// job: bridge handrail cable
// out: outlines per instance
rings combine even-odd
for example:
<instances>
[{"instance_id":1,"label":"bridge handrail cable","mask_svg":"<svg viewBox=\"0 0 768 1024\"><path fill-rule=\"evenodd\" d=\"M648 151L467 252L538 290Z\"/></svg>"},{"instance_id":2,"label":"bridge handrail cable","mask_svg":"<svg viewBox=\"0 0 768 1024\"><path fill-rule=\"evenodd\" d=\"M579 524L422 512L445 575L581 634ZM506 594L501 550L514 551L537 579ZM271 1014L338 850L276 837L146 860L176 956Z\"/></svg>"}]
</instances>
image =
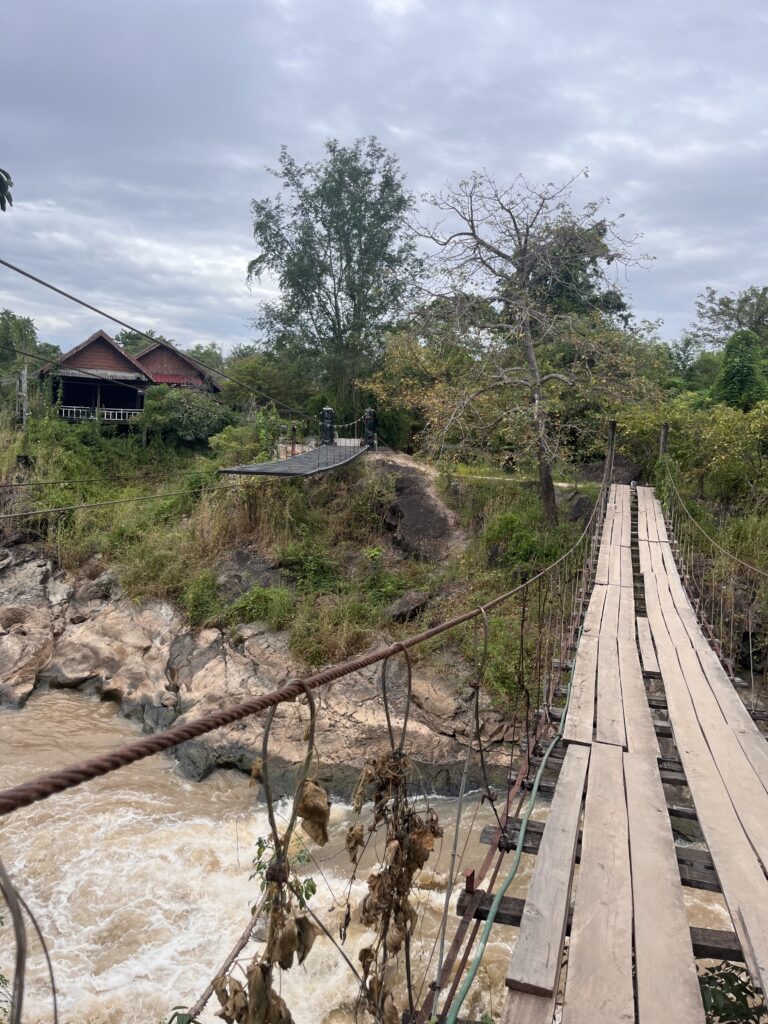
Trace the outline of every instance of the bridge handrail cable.
<instances>
[{"instance_id":1,"label":"bridge handrail cable","mask_svg":"<svg viewBox=\"0 0 768 1024\"><path fill-rule=\"evenodd\" d=\"M724 556L749 571L768 579L768 572L745 561L724 547L704 529L688 508L676 485L670 469L670 461L667 457L663 462L667 480L677 501L678 506L700 534L702 534L711 545Z\"/></svg>"}]
</instances>

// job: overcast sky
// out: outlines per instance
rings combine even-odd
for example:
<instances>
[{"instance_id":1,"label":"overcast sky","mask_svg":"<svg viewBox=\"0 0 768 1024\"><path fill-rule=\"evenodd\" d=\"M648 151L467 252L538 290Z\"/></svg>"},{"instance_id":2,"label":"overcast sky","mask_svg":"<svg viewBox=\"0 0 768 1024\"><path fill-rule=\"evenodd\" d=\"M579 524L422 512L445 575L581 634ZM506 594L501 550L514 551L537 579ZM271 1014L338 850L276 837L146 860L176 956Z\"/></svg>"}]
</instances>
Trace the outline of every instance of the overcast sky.
<instances>
[{"instance_id":1,"label":"overcast sky","mask_svg":"<svg viewBox=\"0 0 768 1024\"><path fill-rule=\"evenodd\" d=\"M672 339L693 318L695 297L707 284L726 291L768 282L768 74L768 4L763 0L646 0L642 3L593 0L192 0L6 0L0 33L0 162L15 178L14 209L0 217L0 255L142 328L151 327L184 344L217 339L226 349L253 336L249 322L261 293L246 286L246 264L253 255L249 201L275 192L264 166L275 163L283 142L300 162L319 159L327 136L346 142L371 133L398 154L412 189L421 194L484 166L502 181L524 171L532 179L560 181L587 165L591 173L579 199L610 195L613 211L625 213L626 233L643 233L642 248L657 257L650 270L633 272L627 282L639 316L663 320L662 336ZM35 318L42 338L70 347L98 328L118 329L0 267L0 305Z\"/></svg>"}]
</instances>

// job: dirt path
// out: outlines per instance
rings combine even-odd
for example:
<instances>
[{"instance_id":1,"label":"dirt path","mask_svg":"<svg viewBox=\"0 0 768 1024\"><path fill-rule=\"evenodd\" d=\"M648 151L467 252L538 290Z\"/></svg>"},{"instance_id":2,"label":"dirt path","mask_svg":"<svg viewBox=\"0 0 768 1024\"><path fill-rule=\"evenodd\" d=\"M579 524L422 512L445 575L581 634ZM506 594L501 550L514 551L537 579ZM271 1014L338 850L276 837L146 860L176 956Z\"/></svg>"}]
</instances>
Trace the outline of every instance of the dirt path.
<instances>
[{"instance_id":1,"label":"dirt path","mask_svg":"<svg viewBox=\"0 0 768 1024\"><path fill-rule=\"evenodd\" d=\"M453 558L462 554L468 543L467 535L461 526L457 514L445 503L437 485L439 471L432 465L420 462L403 453L380 450L370 455L375 461L385 464L400 466L412 476L417 473L421 487L432 506L446 522L448 529L444 540L445 552L443 557Z\"/></svg>"}]
</instances>

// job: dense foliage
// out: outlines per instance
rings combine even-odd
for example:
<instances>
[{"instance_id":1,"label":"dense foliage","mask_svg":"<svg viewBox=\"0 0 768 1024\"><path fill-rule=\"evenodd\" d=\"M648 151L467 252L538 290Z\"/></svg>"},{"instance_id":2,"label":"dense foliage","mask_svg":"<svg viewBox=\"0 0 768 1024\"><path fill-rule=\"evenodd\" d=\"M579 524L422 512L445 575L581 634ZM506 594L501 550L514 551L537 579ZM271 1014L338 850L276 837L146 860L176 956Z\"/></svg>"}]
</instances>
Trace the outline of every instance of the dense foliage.
<instances>
[{"instance_id":1,"label":"dense foliage","mask_svg":"<svg viewBox=\"0 0 768 1024\"><path fill-rule=\"evenodd\" d=\"M407 217L414 204L396 159L372 137L346 147L331 139L326 144L326 158L314 164L301 165L283 148L276 174L282 188L276 197L252 202L254 236L259 252L249 266L249 275L257 280L269 272L280 285L280 299L263 303L256 323L265 336L268 350L312 366L331 399L348 409L353 401L353 386L371 372L382 349L386 332L403 312L408 294L412 291L418 269L414 240L407 228Z\"/></svg>"}]
</instances>

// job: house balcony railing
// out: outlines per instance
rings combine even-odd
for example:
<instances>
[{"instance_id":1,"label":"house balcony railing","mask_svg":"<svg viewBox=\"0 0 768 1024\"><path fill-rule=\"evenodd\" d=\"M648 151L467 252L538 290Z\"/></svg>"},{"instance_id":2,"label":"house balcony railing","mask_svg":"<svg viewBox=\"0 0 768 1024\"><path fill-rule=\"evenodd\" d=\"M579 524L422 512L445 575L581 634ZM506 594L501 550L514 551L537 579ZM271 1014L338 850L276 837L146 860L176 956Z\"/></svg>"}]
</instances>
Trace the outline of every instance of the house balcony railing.
<instances>
[{"instance_id":1,"label":"house balcony railing","mask_svg":"<svg viewBox=\"0 0 768 1024\"><path fill-rule=\"evenodd\" d=\"M58 407L59 415L68 420L76 421L89 420L100 420L104 422L122 422L130 420L141 414L142 410L137 409L72 406L63 405Z\"/></svg>"}]
</instances>

